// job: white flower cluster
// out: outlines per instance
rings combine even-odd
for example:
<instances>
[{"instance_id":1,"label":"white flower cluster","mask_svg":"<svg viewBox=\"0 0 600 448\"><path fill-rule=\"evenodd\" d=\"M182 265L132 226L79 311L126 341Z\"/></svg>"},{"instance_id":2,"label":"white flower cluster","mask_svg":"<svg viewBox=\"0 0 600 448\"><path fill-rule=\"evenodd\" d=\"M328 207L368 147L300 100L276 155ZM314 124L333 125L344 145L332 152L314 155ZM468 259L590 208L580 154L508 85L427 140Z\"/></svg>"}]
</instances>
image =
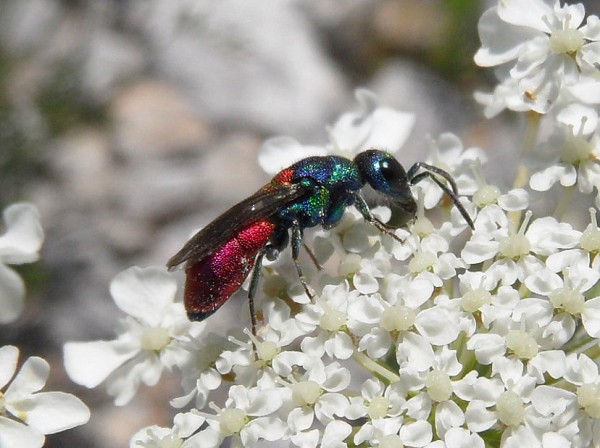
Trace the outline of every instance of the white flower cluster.
<instances>
[{"instance_id":1,"label":"white flower cluster","mask_svg":"<svg viewBox=\"0 0 600 448\"><path fill-rule=\"evenodd\" d=\"M45 435L60 432L88 422L90 412L86 405L73 395L62 392L40 392L47 380L50 367L44 359L37 357L30 357L25 361L16 375L19 351L14 345L0 346L0 446L4 448L35 448L42 447L45 441ZM30 263L37 260L44 236L37 209L29 203L17 203L6 208L3 213L7 231L0 237L0 324L14 322L20 315L24 307L25 286L20 276L6 265Z\"/></svg>"},{"instance_id":2,"label":"white flower cluster","mask_svg":"<svg viewBox=\"0 0 600 448\"><path fill-rule=\"evenodd\" d=\"M597 138L600 24L596 16L585 19L582 5L564 6L549 0L503 0L481 17L480 31L483 44L475 59L480 65L499 66L500 83L491 96L480 95L492 114L504 108L527 112L528 121L548 120L554 132L545 142L532 137L531 151L518 172L533 170L529 185L518 178L509 192L484 180L481 168L486 156L477 148L464 149L458 137L446 133L432 143L432 154L427 162L453 174L462 195L461 201L476 224L473 232L435 183L426 179L413 188L420 207L414 220L395 234L401 242L379 232L351 208L333 230L317 230L309 242L322 269L310 269L309 261L303 262L307 283L319 293L309 301L296 276L283 274L287 254L261 271L261 290L257 298L259 334L231 337L204 334L202 324L187 322L172 279L164 270L132 268L115 279L110 290L119 307L129 314L116 340L68 344L65 348L66 368L74 380L91 387L105 380L118 405L129 401L140 383L154 384L164 368L176 367L182 372L184 393L170 403L175 407L193 406L176 416L172 428L152 426L138 431L131 440L131 447L218 447L226 441L233 447L286 446L303 448L374 447L480 448L487 447L600 447L600 234L596 208L591 208L585 225L575 228L562 215L577 189L580 200L593 204L600 185ZM354 154L374 146L394 152L402 145L412 125L413 116L377 106L370 92L357 92L364 111L343 115L330 130L330 144L322 148L307 148L287 137L267 141L259 160L268 172L276 171L285 151L297 158L319 153ZM533 193L553 187L566 197L552 216L538 216L529 208ZM435 208L445 216L438 226L426 217L425 209ZM390 210L382 206L372 211L383 222L390 220Z\"/></svg>"}]
</instances>

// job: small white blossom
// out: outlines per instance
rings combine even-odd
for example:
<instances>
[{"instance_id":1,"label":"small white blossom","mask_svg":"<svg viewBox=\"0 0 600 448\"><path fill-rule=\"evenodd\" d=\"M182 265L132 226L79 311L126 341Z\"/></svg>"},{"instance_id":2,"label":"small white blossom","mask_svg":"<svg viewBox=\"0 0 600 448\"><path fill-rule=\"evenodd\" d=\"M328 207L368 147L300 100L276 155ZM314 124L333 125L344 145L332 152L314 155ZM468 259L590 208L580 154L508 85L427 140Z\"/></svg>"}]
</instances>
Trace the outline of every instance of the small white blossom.
<instances>
[{"instance_id":1,"label":"small white blossom","mask_svg":"<svg viewBox=\"0 0 600 448\"><path fill-rule=\"evenodd\" d=\"M346 359L352 356L354 349L352 340L347 332L347 328L350 324L348 320L348 308L352 302L359 299L358 290L350 291L346 281L336 286L330 284L325 287L321 296L316 298L316 304L305 305L304 310L296 318L300 327L305 329L306 334L316 330L317 335L305 337L301 344L302 350L309 355L320 357L325 353L339 359Z\"/></svg>"},{"instance_id":2,"label":"small white blossom","mask_svg":"<svg viewBox=\"0 0 600 448\"><path fill-rule=\"evenodd\" d=\"M164 368L170 368L177 364L183 364L188 356L183 344L195 334L199 334L205 326L201 323L191 323L187 318L182 303L174 302L177 286L175 278L163 269L157 268L142 268L133 267L117 275L111 283L111 294L118 307L128 315L122 322L122 329L117 339L110 341L72 342L66 343L64 349L65 367L68 374L74 382L92 388L106 380L108 393L115 396L115 404L120 405L126 404L135 394L140 384L154 385L158 382Z\"/></svg>"},{"instance_id":3,"label":"small white blossom","mask_svg":"<svg viewBox=\"0 0 600 448\"><path fill-rule=\"evenodd\" d=\"M561 5L559 0L500 0L497 5L487 10L480 19L479 30L482 46L475 55L475 61L478 65L487 67L500 66L498 72L501 82L493 97L502 103L494 106L491 99L483 99L488 106L488 114L492 115L506 107L519 111L530 110L545 114L556 101L564 87L578 83L580 73L594 71L600 59L600 51L597 43L600 39L600 31L597 17L591 16L584 25L585 12L583 5ZM588 85L588 101L598 96L596 92L600 91L600 81Z\"/></svg>"},{"instance_id":4,"label":"small white blossom","mask_svg":"<svg viewBox=\"0 0 600 448\"><path fill-rule=\"evenodd\" d=\"M590 136L585 135L575 129L560 127L550 139L539 148L540 156L537 163L541 165L531 177L530 182L531 188L537 191L548 191L554 184L559 183L564 187L577 186L578 190L585 194L592 193L596 188L596 204L600 203L599 195L600 181L600 131L596 131Z\"/></svg>"},{"instance_id":5,"label":"small white blossom","mask_svg":"<svg viewBox=\"0 0 600 448\"><path fill-rule=\"evenodd\" d=\"M172 428L159 427L155 425L139 430L132 438L130 442L130 448L202 448L202 437L193 435L201 426L204 422L206 418L191 412L177 414L174 418L174 424Z\"/></svg>"},{"instance_id":6,"label":"small white blossom","mask_svg":"<svg viewBox=\"0 0 600 448\"><path fill-rule=\"evenodd\" d=\"M73 395L61 392L40 392L47 380L50 368L48 364L44 359L37 357L31 357L27 359L16 374L19 349L13 346L5 346L0 348L0 443L1 447L28 448L34 448L41 447L45 440L45 435L60 432L86 423L90 416L89 410L83 402Z\"/></svg>"},{"instance_id":7,"label":"small white blossom","mask_svg":"<svg viewBox=\"0 0 600 448\"><path fill-rule=\"evenodd\" d=\"M276 389L249 388L239 385L234 385L229 390L229 397L222 409L213 404L211 406L217 414L199 413L207 420L208 428L202 430L193 437L202 442L202 447L209 448L218 448L226 438L230 438L233 446L248 447L253 447L260 439L272 441L280 439L287 432L283 421L274 415L279 410L283 403L281 395Z\"/></svg>"}]
</instances>

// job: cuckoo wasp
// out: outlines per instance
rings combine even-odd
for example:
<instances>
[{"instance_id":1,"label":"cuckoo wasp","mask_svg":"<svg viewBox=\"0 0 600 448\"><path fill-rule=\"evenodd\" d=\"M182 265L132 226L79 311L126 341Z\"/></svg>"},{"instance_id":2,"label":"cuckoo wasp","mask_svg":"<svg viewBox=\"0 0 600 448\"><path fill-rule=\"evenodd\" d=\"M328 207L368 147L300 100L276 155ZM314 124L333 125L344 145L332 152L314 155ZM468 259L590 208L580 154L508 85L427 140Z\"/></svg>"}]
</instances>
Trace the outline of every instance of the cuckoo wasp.
<instances>
[{"instance_id":1,"label":"cuckoo wasp","mask_svg":"<svg viewBox=\"0 0 600 448\"><path fill-rule=\"evenodd\" d=\"M292 257L301 282L307 294L312 298L298 262L304 229L320 225L326 229L334 227L342 217L346 207L354 205L366 220L380 230L398 239L390 228L372 214L360 191L367 184L412 218L417 213L417 205L410 187L428 177L447 194L470 227L474 227L472 220L459 200L457 186L450 174L439 168L418 161L407 172L391 154L378 150L368 150L358 154L353 160L338 156L326 156L308 157L282 170L267 184L251 196L232 207L193 236L166 264L169 269L185 262L186 279L184 291L184 304L190 320L200 321L213 314L235 292L240 288L247 276L251 275L248 295L253 334L257 334L253 299L256 293L263 257L273 261L291 240Z\"/></svg>"}]
</instances>

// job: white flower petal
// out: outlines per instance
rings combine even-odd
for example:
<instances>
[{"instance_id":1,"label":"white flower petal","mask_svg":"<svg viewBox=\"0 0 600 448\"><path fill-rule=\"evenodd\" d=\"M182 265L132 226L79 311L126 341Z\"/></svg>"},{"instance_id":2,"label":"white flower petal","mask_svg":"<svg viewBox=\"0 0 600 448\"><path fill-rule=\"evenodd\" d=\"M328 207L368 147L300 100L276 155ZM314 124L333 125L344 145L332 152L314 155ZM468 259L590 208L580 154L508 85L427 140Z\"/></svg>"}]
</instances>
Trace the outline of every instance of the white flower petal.
<instances>
[{"instance_id":1,"label":"white flower petal","mask_svg":"<svg viewBox=\"0 0 600 448\"><path fill-rule=\"evenodd\" d=\"M43 388L47 380L50 368L49 364L43 359L39 357L30 357L25 362L7 389L5 394L7 401L27 396Z\"/></svg>"},{"instance_id":2,"label":"white flower petal","mask_svg":"<svg viewBox=\"0 0 600 448\"><path fill-rule=\"evenodd\" d=\"M89 420L90 412L87 406L78 398L73 395L62 392L45 392L33 395L28 399L22 402L18 403L18 408L21 413L25 413L26 417L24 419L27 424L37 429L44 434L51 434L75 427L84 424Z\"/></svg>"},{"instance_id":3,"label":"white flower petal","mask_svg":"<svg viewBox=\"0 0 600 448\"><path fill-rule=\"evenodd\" d=\"M581 232L573 229L571 225L567 223L559 222L553 217L544 217L535 220L527 229L526 236L531 244L532 250L541 255L550 255L556 252L556 248L569 248L577 245L581 237Z\"/></svg>"},{"instance_id":4,"label":"white flower petal","mask_svg":"<svg viewBox=\"0 0 600 448\"><path fill-rule=\"evenodd\" d=\"M498 242L489 239L489 238L475 234L470 241L467 242L461 252L461 257L467 264L476 264L494 257L498 251Z\"/></svg>"},{"instance_id":5,"label":"white flower petal","mask_svg":"<svg viewBox=\"0 0 600 448\"><path fill-rule=\"evenodd\" d=\"M592 133L596 129L598 122L598 114L594 108L581 104L573 103L560 110L556 118L559 122L585 135Z\"/></svg>"},{"instance_id":6,"label":"white flower petal","mask_svg":"<svg viewBox=\"0 0 600 448\"><path fill-rule=\"evenodd\" d=\"M585 302L584 309L582 316L583 325L587 332L591 337L598 338L600 337L600 297L596 297Z\"/></svg>"},{"instance_id":7,"label":"white flower petal","mask_svg":"<svg viewBox=\"0 0 600 448\"><path fill-rule=\"evenodd\" d=\"M283 403L281 393L275 389L266 390L257 388L252 388L247 393L248 401L248 405L245 410L248 415L262 417L273 413L281 407ZM239 406L241 405L236 400L236 404Z\"/></svg>"},{"instance_id":8,"label":"white flower petal","mask_svg":"<svg viewBox=\"0 0 600 448\"><path fill-rule=\"evenodd\" d=\"M177 281L164 269L156 267L141 268L134 266L118 274L111 282L110 291L113 298L118 307L128 314L152 326L157 326L164 316L165 308L173 303L177 289Z\"/></svg>"},{"instance_id":9,"label":"white flower petal","mask_svg":"<svg viewBox=\"0 0 600 448\"><path fill-rule=\"evenodd\" d=\"M504 210L509 211L514 211L523 210L528 207L528 194L526 190L522 189L513 189L506 194L502 195L498 198L498 203Z\"/></svg>"},{"instance_id":10,"label":"white flower petal","mask_svg":"<svg viewBox=\"0 0 600 448\"><path fill-rule=\"evenodd\" d=\"M5 263L14 264L30 263L36 261L39 257L38 253L41 247L44 237L43 229L41 227L39 214L36 208L32 204L22 203L17 203L6 208L3 214L7 229L6 233L0 237L0 260Z\"/></svg>"},{"instance_id":11,"label":"white flower petal","mask_svg":"<svg viewBox=\"0 0 600 448\"><path fill-rule=\"evenodd\" d=\"M518 0L504 0L499 2L498 11L498 16L504 21L510 24L528 28L546 33L550 31L544 18L550 18L555 15L553 10L554 0L529 0L525 2Z\"/></svg>"},{"instance_id":12,"label":"white flower petal","mask_svg":"<svg viewBox=\"0 0 600 448\"><path fill-rule=\"evenodd\" d=\"M413 333L407 333L400 344L398 344L396 356L398 363L401 368L407 365L419 371L423 371L429 369L433 364L435 357L432 347L424 337Z\"/></svg>"},{"instance_id":13,"label":"white flower petal","mask_svg":"<svg viewBox=\"0 0 600 448\"><path fill-rule=\"evenodd\" d=\"M495 413L488 410L483 402L479 400L473 400L468 403L465 413L466 422L469 429L474 432L482 432L492 427L497 421L497 417Z\"/></svg>"},{"instance_id":14,"label":"white flower petal","mask_svg":"<svg viewBox=\"0 0 600 448\"><path fill-rule=\"evenodd\" d=\"M421 335L423 335L432 345L444 345L449 344L456 340L460 333L459 316L458 314L440 306L434 306L434 307L421 311L417 316L415 320L415 325Z\"/></svg>"},{"instance_id":15,"label":"white flower petal","mask_svg":"<svg viewBox=\"0 0 600 448\"><path fill-rule=\"evenodd\" d=\"M16 370L18 359L19 353L19 349L14 346L8 345L0 348L0 389L3 389L13 376Z\"/></svg>"},{"instance_id":16,"label":"white flower petal","mask_svg":"<svg viewBox=\"0 0 600 448\"><path fill-rule=\"evenodd\" d=\"M138 350L136 348L117 340L118 341L112 341L72 342L64 344L64 361L65 369L71 380L78 384L91 388L96 387L107 378L110 374L136 354Z\"/></svg>"},{"instance_id":17,"label":"white flower petal","mask_svg":"<svg viewBox=\"0 0 600 448\"><path fill-rule=\"evenodd\" d=\"M423 447L432 441L433 435L433 431L430 423L423 420L419 420L414 422L403 425L400 430L400 436L403 443L410 446L419 447Z\"/></svg>"},{"instance_id":18,"label":"white flower petal","mask_svg":"<svg viewBox=\"0 0 600 448\"><path fill-rule=\"evenodd\" d=\"M268 139L262 145L258 157L258 163L263 170L270 175L274 175L283 169L304 158L319 155L327 155L325 148L313 146L307 146L301 145L298 141L291 137L283 136Z\"/></svg>"},{"instance_id":19,"label":"white flower petal","mask_svg":"<svg viewBox=\"0 0 600 448\"><path fill-rule=\"evenodd\" d=\"M346 447L346 444L342 444L342 442L347 436L351 434L352 428L348 423L341 421L335 420L327 424L323 433L323 437L321 443L321 447L336 448Z\"/></svg>"},{"instance_id":20,"label":"white flower petal","mask_svg":"<svg viewBox=\"0 0 600 448\"><path fill-rule=\"evenodd\" d=\"M313 423L314 417L314 413L312 409L306 406L302 406L304 407L295 408L291 410L287 417L287 422L293 432L298 432L303 431L310 428Z\"/></svg>"},{"instance_id":21,"label":"white flower petal","mask_svg":"<svg viewBox=\"0 0 600 448\"><path fill-rule=\"evenodd\" d=\"M14 271L7 266L0 263L0 324L4 324L12 322L18 318L21 314L24 306L25 286L20 276Z\"/></svg>"},{"instance_id":22,"label":"white flower petal","mask_svg":"<svg viewBox=\"0 0 600 448\"><path fill-rule=\"evenodd\" d=\"M569 407L575 400L575 394L566 390L544 385L536 387L531 396L531 402L533 406L538 412L544 416L559 415L563 414L568 406Z\"/></svg>"},{"instance_id":23,"label":"white flower petal","mask_svg":"<svg viewBox=\"0 0 600 448\"><path fill-rule=\"evenodd\" d=\"M484 12L479 21L478 26L479 34L482 42L482 46L475 54L474 59L476 64L483 67L488 67L503 64L514 59L518 56L525 41L531 37L533 33L529 30L516 28L507 26L498 15L497 7L492 7Z\"/></svg>"},{"instance_id":24,"label":"white flower petal","mask_svg":"<svg viewBox=\"0 0 600 448\"><path fill-rule=\"evenodd\" d=\"M505 341L503 337L497 334L476 334L471 337L467 343L467 348L474 351L478 362L484 365L489 365L496 359L504 355L506 348Z\"/></svg>"},{"instance_id":25,"label":"white flower petal","mask_svg":"<svg viewBox=\"0 0 600 448\"><path fill-rule=\"evenodd\" d=\"M560 276L556 274L549 269L540 269L532 275L527 276L524 283L531 291L537 293L537 294L548 295L553 291L563 286L563 282Z\"/></svg>"},{"instance_id":26,"label":"white flower petal","mask_svg":"<svg viewBox=\"0 0 600 448\"><path fill-rule=\"evenodd\" d=\"M485 444L482 438L477 434L472 433L468 430L463 428L458 427L449 429L445 435L444 439L446 448L485 448Z\"/></svg>"},{"instance_id":27,"label":"white flower petal","mask_svg":"<svg viewBox=\"0 0 600 448\"><path fill-rule=\"evenodd\" d=\"M535 375L530 371L533 369L537 369L539 373L538 377L543 378L543 374L548 373L553 378L558 379L563 377L567 369L567 359L565 353L561 350L547 350L540 353L528 362L528 371L531 375Z\"/></svg>"},{"instance_id":28,"label":"white flower petal","mask_svg":"<svg viewBox=\"0 0 600 448\"><path fill-rule=\"evenodd\" d=\"M367 273L359 272L353 276L353 282L356 289L362 294L366 295L373 294L379 290L379 284L376 278L371 275Z\"/></svg>"},{"instance_id":29,"label":"white flower petal","mask_svg":"<svg viewBox=\"0 0 600 448\"><path fill-rule=\"evenodd\" d=\"M453 401L447 400L442 402L438 403L435 413L435 420L436 432L442 439L450 428L462 426L466 420L463 412L459 406Z\"/></svg>"},{"instance_id":30,"label":"white flower petal","mask_svg":"<svg viewBox=\"0 0 600 448\"><path fill-rule=\"evenodd\" d=\"M273 417L260 417L252 420L243 428L240 434L244 446L255 446L257 441L260 439L271 441L275 441L280 439L284 436L286 429L284 422L277 418Z\"/></svg>"},{"instance_id":31,"label":"white flower petal","mask_svg":"<svg viewBox=\"0 0 600 448\"><path fill-rule=\"evenodd\" d=\"M44 435L35 429L13 420L0 416L0 446L3 448L40 448L43 446L45 439Z\"/></svg>"},{"instance_id":32,"label":"white flower petal","mask_svg":"<svg viewBox=\"0 0 600 448\"><path fill-rule=\"evenodd\" d=\"M556 182L560 182L564 186L570 186L575 183L577 176L576 170L572 165L559 163L561 164L552 165L544 169L533 174L530 179L530 185L533 190L540 191L548 191Z\"/></svg>"},{"instance_id":33,"label":"white flower petal","mask_svg":"<svg viewBox=\"0 0 600 448\"><path fill-rule=\"evenodd\" d=\"M383 107L377 107L377 99L373 93L364 89L358 89L354 94L364 110L344 114L337 120L330 132L334 152L346 152L355 153L372 148L379 148L394 153L402 146L408 137L414 124L415 118L414 114L398 111Z\"/></svg>"}]
</instances>

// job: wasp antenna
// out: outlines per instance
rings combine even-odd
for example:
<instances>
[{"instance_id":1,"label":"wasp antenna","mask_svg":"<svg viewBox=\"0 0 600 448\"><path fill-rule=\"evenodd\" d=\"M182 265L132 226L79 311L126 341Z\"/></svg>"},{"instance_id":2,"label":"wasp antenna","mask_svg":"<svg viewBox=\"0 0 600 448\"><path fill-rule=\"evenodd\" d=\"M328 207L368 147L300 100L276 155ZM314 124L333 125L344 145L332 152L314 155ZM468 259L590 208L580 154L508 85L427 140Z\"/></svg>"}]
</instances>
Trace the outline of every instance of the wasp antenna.
<instances>
[{"instance_id":1,"label":"wasp antenna","mask_svg":"<svg viewBox=\"0 0 600 448\"><path fill-rule=\"evenodd\" d=\"M462 204L459 200L458 193L454 190L456 189L456 185L453 179L445 177L440 173L436 173L441 175L448 180L449 180L453 188L452 190L443 183L432 173L428 171L424 172L414 176L413 177L410 182L414 185L415 184L426 178L429 178L433 181L450 197L454 204L461 214L471 229L474 230L474 224L471 218ZM449 176L451 176L443 170L439 170Z\"/></svg>"},{"instance_id":2,"label":"wasp antenna","mask_svg":"<svg viewBox=\"0 0 600 448\"><path fill-rule=\"evenodd\" d=\"M453 192L457 195L459 194L457 186L455 181L453 177L446 171L442 169L432 165L421 162L417 162L410 168L407 174L410 183L414 185L426 177L433 178L431 174L434 173L446 179L451 186ZM426 171L417 175L416 173L421 167Z\"/></svg>"}]
</instances>

